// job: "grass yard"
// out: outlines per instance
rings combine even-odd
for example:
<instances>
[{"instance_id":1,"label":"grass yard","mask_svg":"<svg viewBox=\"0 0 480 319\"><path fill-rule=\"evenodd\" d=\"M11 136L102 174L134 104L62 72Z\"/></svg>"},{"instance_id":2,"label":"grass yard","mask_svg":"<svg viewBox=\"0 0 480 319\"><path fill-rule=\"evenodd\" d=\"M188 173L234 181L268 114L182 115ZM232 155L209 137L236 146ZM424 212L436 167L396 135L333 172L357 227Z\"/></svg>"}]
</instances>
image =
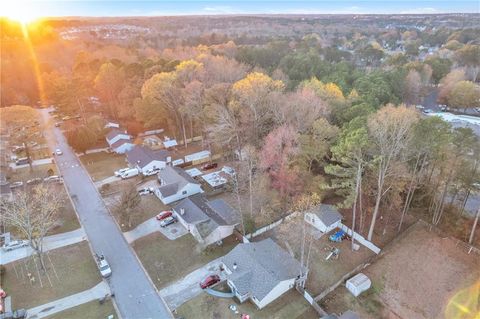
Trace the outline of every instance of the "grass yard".
<instances>
[{"instance_id":1,"label":"grass yard","mask_svg":"<svg viewBox=\"0 0 480 319\"><path fill-rule=\"evenodd\" d=\"M363 271L372 281L373 288L366 292L356 299L344 288L340 287L326 297L322 303L328 312L341 312L351 309L358 313L363 319L395 318L437 319L450 318L474 319L480 312L479 297L480 255L474 252L468 253L464 247L457 245L456 241L449 237L440 236L430 230L420 222L411 228L396 242L386 248L383 255Z\"/></svg>"},{"instance_id":2,"label":"grass yard","mask_svg":"<svg viewBox=\"0 0 480 319\"><path fill-rule=\"evenodd\" d=\"M96 153L88 154L80 156L80 159L83 164L94 181L101 180L114 175L114 171L127 166L125 159L125 155L120 155L111 153L101 152Z\"/></svg>"},{"instance_id":3,"label":"grass yard","mask_svg":"<svg viewBox=\"0 0 480 319\"><path fill-rule=\"evenodd\" d=\"M22 181L25 183L27 180L35 178L44 178L49 176L48 174L49 170L53 170L53 175L57 175L57 169L55 164L48 164L44 165L33 166L31 171L29 167L20 168L15 170L9 170L7 175L10 182Z\"/></svg>"},{"instance_id":4,"label":"grass yard","mask_svg":"<svg viewBox=\"0 0 480 319\"><path fill-rule=\"evenodd\" d=\"M87 243L84 242L51 251L45 253L45 262L47 270L44 274L39 268L39 261L34 258L25 258L16 262L5 265L5 272L1 279L0 285L12 298L12 306L14 309L35 307L60 298L89 289L99 283L101 279L99 272L91 254ZM29 273L34 280L28 278Z\"/></svg>"},{"instance_id":5,"label":"grass yard","mask_svg":"<svg viewBox=\"0 0 480 319\"><path fill-rule=\"evenodd\" d=\"M375 254L363 246L357 251L351 251L351 242L346 240L340 243L331 243L328 238L331 232L317 239L313 238L310 255L309 264L309 272L306 287L307 291L314 296L316 296L336 282L345 274L353 270L355 267ZM302 214L292 219L281 224L272 230L257 237L253 240L260 240L269 236L287 251L291 248L297 260L300 260L301 250L301 244L303 235L302 224ZM325 261L328 252L326 247L335 247L340 249L340 254L338 259ZM307 238L305 254L308 254L308 245L309 241ZM307 224L307 231L314 230L314 228Z\"/></svg>"},{"instance_id":6,"label":"grass yard","mask_svg":"<svg viewBox=\"0 0 480 319\"><path fill-rule=\"evenodd\" d=\"M158 289L162 288L186 275L192 271L217 258L224 255L237 245L238 241L232 236L225 239L222 246L212 246L203 251L199 251L197 242L189 233L173 241L169 240L159 233L155 233L134 241L132 245L140 260Z\"/></svg>"},{"instance_id":7,"label":"grass yard","mask_svg":"<svg viewBox=\"0 0 480 319\"><path fill-rule=\"evenodd\" d=\"M67 310L63 311L51 316L46 317L46 319L84 319L88 318L97 319L106 319L109 315L113 314L115 319L118 319L115 309L111 300L101 304L97 301L92 301Z\"/></svg>"},{"instance_id":8,"label":"grass yard","mask_svg":"<svg viewBox=\"0 0 480 319\"><path fill-rule=\"evenodd\" d=\"M248 314L251 318L260 319L318 319L319 315L296 290L291 290L284 295L261 310L257 309L249 300L240 305L236 299L231 299L217 298L204 293L184 304L177 309L177 315L190 319L201 319L205 318L220 319L238 319L241 314ZM231 304L235 304L240 314L236 314L228 308Z\"/></svg>"}]
</instances>

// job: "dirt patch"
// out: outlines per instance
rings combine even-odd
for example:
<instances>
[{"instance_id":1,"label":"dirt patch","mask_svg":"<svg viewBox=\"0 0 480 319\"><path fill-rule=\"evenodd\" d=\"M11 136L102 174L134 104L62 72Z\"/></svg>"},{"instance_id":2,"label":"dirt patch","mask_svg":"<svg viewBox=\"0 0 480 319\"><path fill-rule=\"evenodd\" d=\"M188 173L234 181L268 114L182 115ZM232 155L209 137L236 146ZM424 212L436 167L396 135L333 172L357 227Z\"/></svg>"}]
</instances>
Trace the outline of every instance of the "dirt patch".
<instances>
[{"instance_id":1,"label":"dirt patch","mask_svg":"<svg viewBox=\"0 0 480 319\"><path fill-rule=\"evenodd\" d=\"M352 307L363 318L401 318L436 319L445 318L446 305L457 293L473 285L480 276L480 255L473 253L469 254L451 238L443 238L428 229L422 224L416 224L400 239L389 247L379 259L362 272L370 277L374 288L367 294L355 300L344 287L335 291L324 300L324 305L329 311L342 312ZM470 309L475 313L480 309Z\"/></svg>"}]
</instances>

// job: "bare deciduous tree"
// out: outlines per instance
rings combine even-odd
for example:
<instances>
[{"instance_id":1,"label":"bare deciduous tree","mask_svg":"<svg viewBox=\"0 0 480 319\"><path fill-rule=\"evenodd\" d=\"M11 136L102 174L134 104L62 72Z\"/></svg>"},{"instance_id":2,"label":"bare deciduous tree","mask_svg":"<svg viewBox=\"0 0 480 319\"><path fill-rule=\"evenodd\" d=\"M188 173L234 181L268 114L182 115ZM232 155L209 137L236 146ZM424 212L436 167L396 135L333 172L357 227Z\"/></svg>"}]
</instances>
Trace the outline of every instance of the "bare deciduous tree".
<instances>
[{"instance_id":1,"label":"bare deciduous tree","mask_svg":"<svg viewBox=\"0 0 480 319\"><path fill-rule=\"evenodd\" d=\"M45 237L56 224L59 210L62 206L65 198L53 189L42 185L39 185L30 190L21 191L16 194L13 200L9 201L5 199L0 199L0 211L6 224L16 229L28 240L31 247L39 258L42 270L46 270L43 257L43 241Z\"/></svg>"}]
</instances>

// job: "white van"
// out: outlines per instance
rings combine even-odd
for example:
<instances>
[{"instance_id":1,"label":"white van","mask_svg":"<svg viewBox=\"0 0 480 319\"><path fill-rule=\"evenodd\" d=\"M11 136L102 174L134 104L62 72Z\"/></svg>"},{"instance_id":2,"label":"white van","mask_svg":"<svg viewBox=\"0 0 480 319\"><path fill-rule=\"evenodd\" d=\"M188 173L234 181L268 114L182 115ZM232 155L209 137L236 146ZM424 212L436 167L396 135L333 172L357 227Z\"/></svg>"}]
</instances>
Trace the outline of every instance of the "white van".
<instances>
[{"instance_id":1,"label":"white van","mask_svg":"<svg viewBox=\"0 0 480 319\"><path fill-rule=\"evenodd\" d=\"M133 168L125 171L119 176L123 179L125 179L130 178L138 175L139 173L138 169L137 168Z\"/></svg>"}]
</instances>

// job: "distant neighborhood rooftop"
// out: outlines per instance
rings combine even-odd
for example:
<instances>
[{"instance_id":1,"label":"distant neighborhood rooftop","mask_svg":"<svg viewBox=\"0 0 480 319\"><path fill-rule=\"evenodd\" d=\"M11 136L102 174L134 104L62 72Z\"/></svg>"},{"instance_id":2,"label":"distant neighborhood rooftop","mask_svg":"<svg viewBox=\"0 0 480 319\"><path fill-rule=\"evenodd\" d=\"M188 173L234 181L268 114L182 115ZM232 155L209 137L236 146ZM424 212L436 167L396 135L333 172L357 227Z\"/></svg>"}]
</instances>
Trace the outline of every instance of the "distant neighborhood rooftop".
<instances>
[{"instance_id":1,"label":"distant neighborhood rooftop","mask_svg":"<svg viewBox=\"0 0 480 319\"><path fill-rule=\"evenodd\" d=\"M106 136L107 140L111 140L115 137L121 134L128 134L127 131L118 129L119 128L114 128L109 131L109 132Z\"/></svg>"},{"instance_id":2,"label":"distant neighborhood rooftop","mask_svg":"<svg viewBox=\"0 0 480 319\"><path fill-rule=\"evenodd\" d=\"M189 183L200 184L196 181L188 174L182 169L175 167L167 166L163 169L159 171L158 178L159 182L160 180L161 185L158 189L162 195L162 196L167 197L172 195L176 193L180 189L187 185Z\"/></svg>"}]
</instances>

